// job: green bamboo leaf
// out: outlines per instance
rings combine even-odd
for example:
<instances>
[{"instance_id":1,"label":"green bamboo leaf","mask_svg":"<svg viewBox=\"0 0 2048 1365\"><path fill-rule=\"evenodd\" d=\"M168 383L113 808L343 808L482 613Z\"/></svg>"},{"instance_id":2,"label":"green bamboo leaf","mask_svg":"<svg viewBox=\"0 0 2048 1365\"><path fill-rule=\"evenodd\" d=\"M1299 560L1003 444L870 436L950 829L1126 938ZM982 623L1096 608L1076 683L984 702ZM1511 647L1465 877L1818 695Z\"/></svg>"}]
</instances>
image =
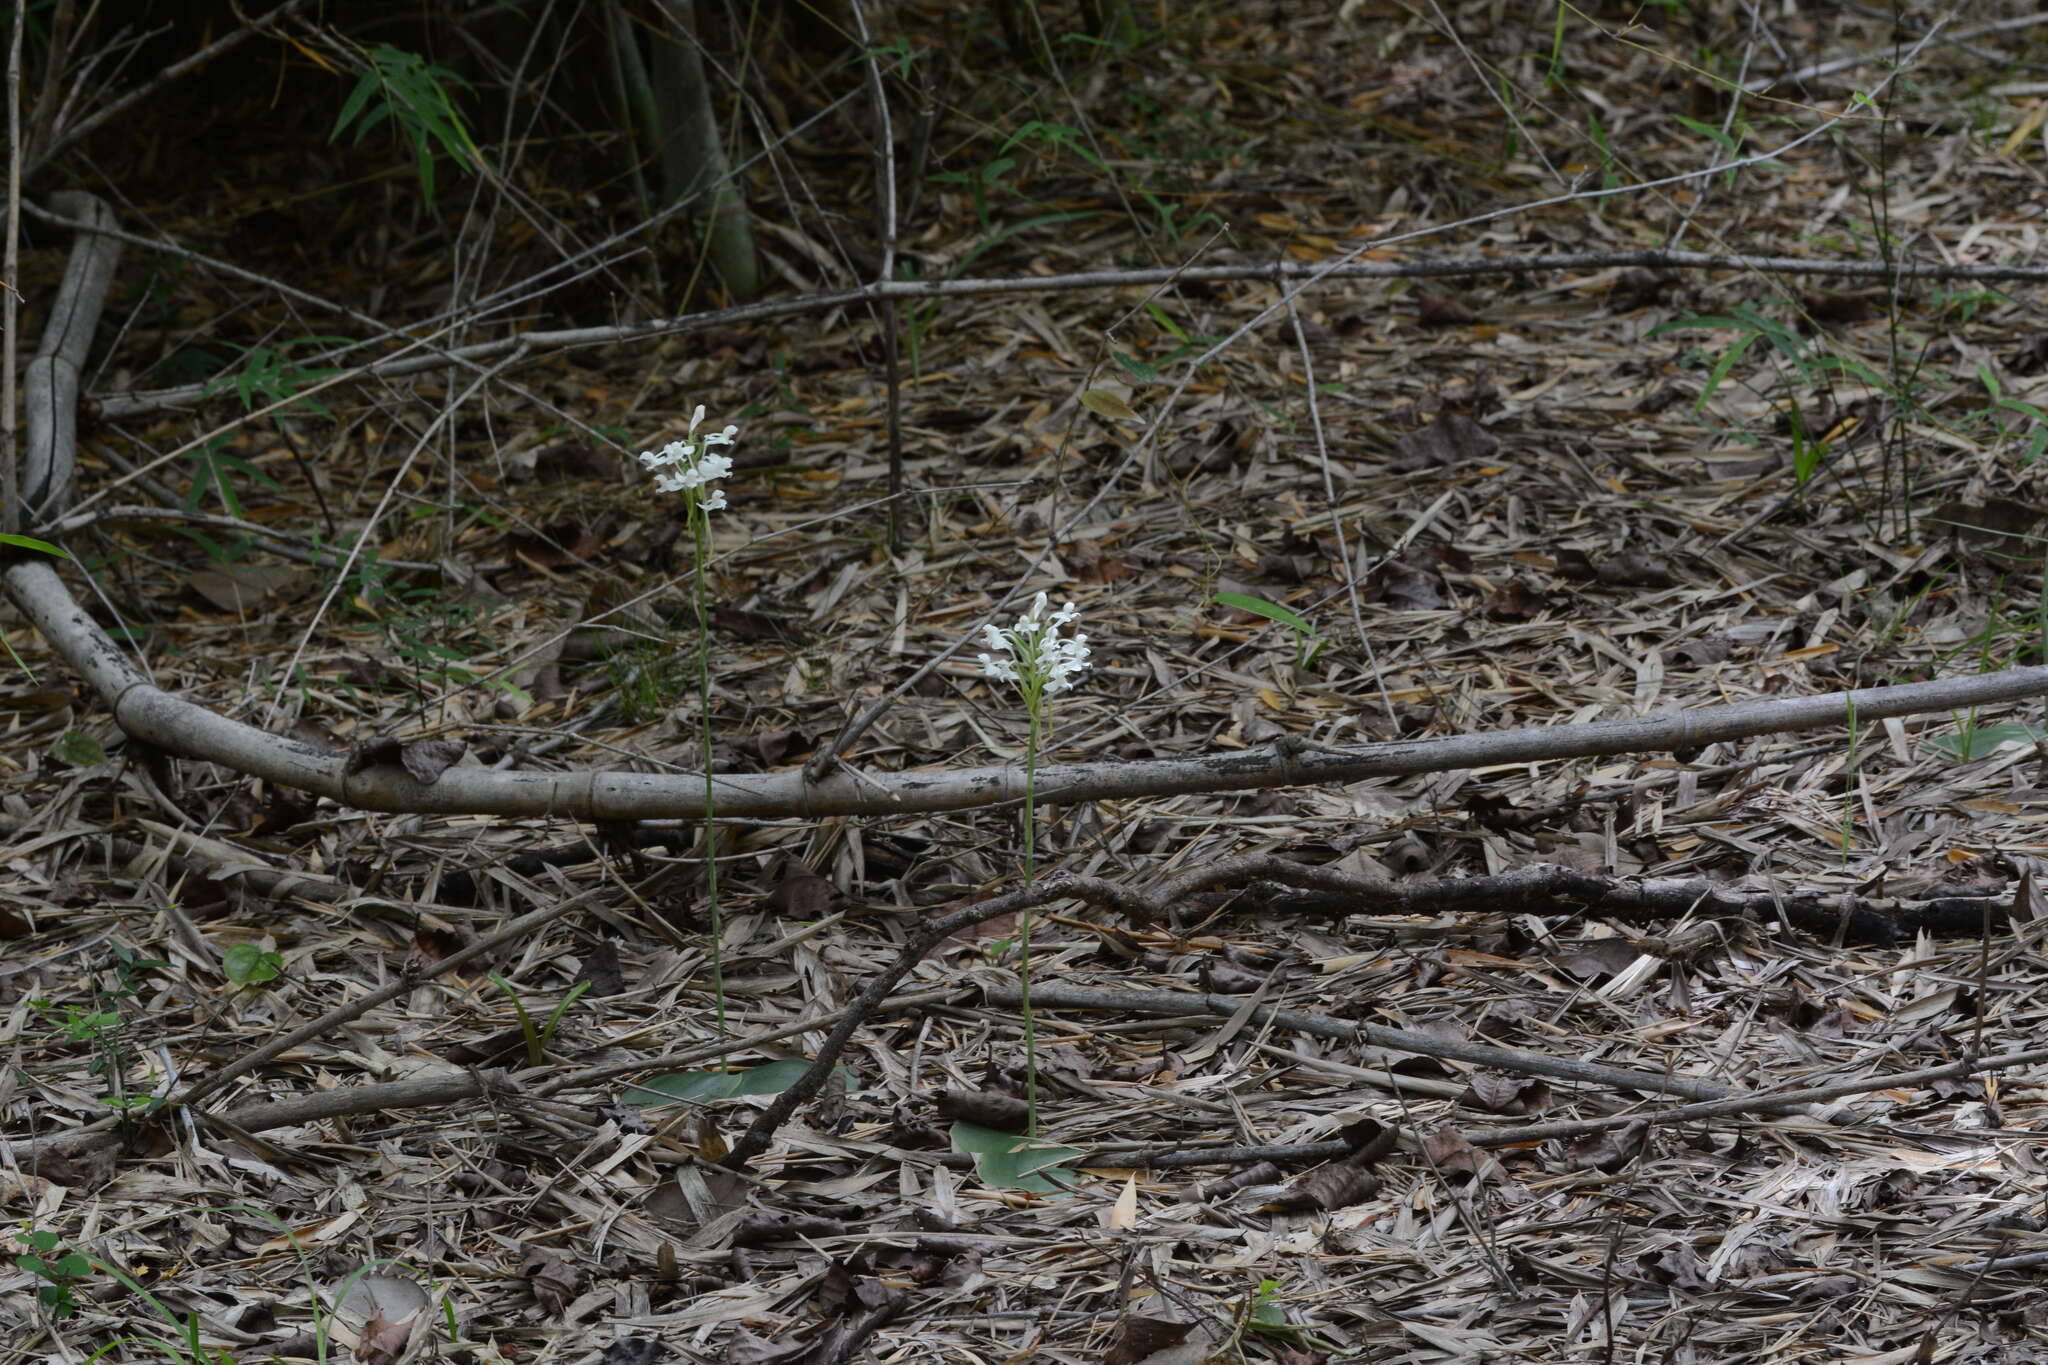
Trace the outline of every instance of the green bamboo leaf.
<instances>
[{"instance_id":1,"label":"green bamboo leaf","mask_svg":"<svg viewBox=\"0 0 2048 1365\"><path fill-rule=\"evenodd\" d=\"M1717 361L1709 375L1706 385L1694 405L1695 414L1702 411L1734 365L1756 339L1758 334L1753 332L1740 336Z\"/></svg>"},{"instance_id":2,"label":"green bamboo leaf","mask_svg":"<svg viewBox=\"0 0 2048 1365\"><path fill-rule=\"evenodd\" d=\"M28 536L10 533L0 533L0 544L33 550L64 558L69 558L68 552L53 544Z\"/></svg>"},{"instance_id":3,"label":"green bamboo leaf","mask_svg":"<svg viewBox=\"0 0 2048 1365\"><path fill-rule=\"evenodd\" d=\"M1283 605L1250 595L1232 592L1215 593L1213 600L1221 604L1258 615L1287 626L1304 635L1312 635L1316 633L1312 624L1298 614Z\"/></svg>"}]
</instances>

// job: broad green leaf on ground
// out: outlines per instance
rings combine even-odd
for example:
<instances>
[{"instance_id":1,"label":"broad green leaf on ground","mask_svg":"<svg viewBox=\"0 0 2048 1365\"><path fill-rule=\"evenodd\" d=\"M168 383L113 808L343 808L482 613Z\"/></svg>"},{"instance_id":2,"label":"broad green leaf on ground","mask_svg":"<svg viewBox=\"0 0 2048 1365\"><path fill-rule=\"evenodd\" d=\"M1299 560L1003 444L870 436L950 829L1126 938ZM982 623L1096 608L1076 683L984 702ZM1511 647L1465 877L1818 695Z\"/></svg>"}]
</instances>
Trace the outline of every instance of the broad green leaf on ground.
<instances>
[{"instance_id":1,"label":"broad green leaf on ground","mask_svg":"<svg viewBox=\"0 0 2048 1365\"><path fill-rule=\"evenodd\" d=\"M786 1090L802 1076L811 1064L791 1058L744 1070L671 1073L633 1084L627 1096L630 1103L646 1106L682 1101L699 1102L743 1096L774 1095ZM851 1085L851 1075L844 1067L834 1070Z\"/></svg>"},{"instance_id":2,"label":"broad green leaf on ground","mask_svg":"<svg viewBox=\"0 0 2048 1365\"><path fill-rule=\"evenodd\" d=\"M1080 1158L1084 1153L1078 1149L1049 1144L1032 1137L1004 1132L965 1122L955 1122L950 1129L954 1150L975 1156L977 1173L985 1185L1043 1193L1059 1193L1063 1190L1038 1172Z\"/></svg>"},{"instance_id":3,"label":"broad green leaf on ground","mask_svg":"<svg viewBox=\"0 0 2048 1365\"><path fill-rule=\"evenodd\" d=\"M2048 732L2039 727L2016 723L2002 722L1983 726L1962 727L1951 733L1934 737L1929 742L1932 748L1953 761L1964 762L1987 757L2005 744L2033 745L2048 737Z\"/></svg>"},{"instance_id":4,"label":"broad green leaf on ground","mask_svg":"<svg viewBox=\"0 0 2048 1365\"><path fill-rule=\"evenodd\" d=\"M75 767L90 767L106 761L108 756L100 742L90 734L81 730L70 730L61 735L52 746L52 752L58 759Z\"/></svg>"}]
</instances>

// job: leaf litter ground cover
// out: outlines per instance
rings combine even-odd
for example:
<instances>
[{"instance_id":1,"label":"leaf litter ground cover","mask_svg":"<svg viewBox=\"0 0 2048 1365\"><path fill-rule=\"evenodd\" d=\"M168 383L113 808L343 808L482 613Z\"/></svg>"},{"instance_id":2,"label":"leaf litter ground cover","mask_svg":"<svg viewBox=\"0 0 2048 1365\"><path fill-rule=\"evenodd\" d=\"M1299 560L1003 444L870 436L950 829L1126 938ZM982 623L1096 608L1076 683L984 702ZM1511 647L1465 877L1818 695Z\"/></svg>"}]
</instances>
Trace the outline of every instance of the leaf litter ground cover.
<instances>
[{"instance_id":1,"label":"leaf litter ground cover","mask_svg":"<svg viewBox=\"0 0 2048 1365\"><path fill-rule=\"evenodd\" d=\"M1897 1073L2038 1042L2039 708L1881 723L1710 749L1293 790L1042 807L1036 873L1154 881L1260 852L1405 883L1557 864L1595 876L1699 877L1744 891L1981 899L1986 935L1874 943L1753 920L1317 907L1254 887L1200 892L1147 925L1072 901L1031 917L1040 1001L1094 989L1150 994L1155 1010L1037 1006L1038 1139L1020 1137L1025 1068L1015 915L941 942L857 1033L833 1078L744 1173L715 1164L925 917L1018 886L1025 869L1019 811L720 822L725 1021L747 1047L720 1055L696 828L368 815L193 764L172 772L131 749L30 630L9 629L26 666L8 685L7 1120L19 1256L0 1304L18 1351L75 1359L108 1342L197 1339L246 1359L311 1355L321 1333L380 1361L425 1340L470 1359L664 1349L678 1359L1622 1359L2031 1360L2040 1354L2038 1069L1882 1089L1797 1112L1630 1124L1675 1098L1377 1047L1259 1012L1265 1007L1758 1092ZM789 769L1023 585L1075 603L1095 659L1041 741L1048 760L1155 758L1305 739L1327 745L1539 725L2039 662L2048 628L2039 561L2039 328L2022 291L1817 291L1758 274L1650 275L1619 268L1436 285L1324 283L1197 372L1163 442L1136 446L1177 365L1279 300L1266 282L1052 294L911 311L903 417L902 547L891 553L883 513L887 416L871 322L837 314L543 359L471 398L430 456L412 458L424 422L463 391L441 376L323 391L326 414L247 424L161 471L170 503L331 538L399 490L367 556L342 581L219 532L178 535L131 518L70 539L162 684L238 717L340 748L387 736L461 743L440 759L526 768L698 770L687 535L632 467L574 422L640 451L684 434L700 401L745 429L709 538L716 768ZM949 153L915 223L926 277L1201 259L1322 260L1361 241L1552 193L1557 183L1454 49L1411 22L1369 62L1338 18L1219 22L1197 54L1160 44L1077 93L1103 151L1036 130L1005 148L965 90L948 94ZM1937 46L1888 114L1738 181L1503 218L1446 245L1505 254L1663 244L1679 222L1731 251L2030 260L2038 245L2039 156L2000 145L2024 113L1993 92L1988 135L1959 106L1970 54ZM1563 99L1523 111L1561 176L1636 182L1712 163L1714 140L1669 118L1668 64L1598 41L1573 58L1633 123ZM412 989L231 1084L210 1107L232 1117L311 1095L335 1110L259 1131L176 1120L75 1150L45 1140L149 1100L545 906L564 908L535 933ZM1027 716L966 649L893 707L847 759L875 770L1026 760ZM118 421L85 444L88 493L243 410L226 389L209 409ZM869 221L860 124L823 123L783 163L835 213ZM171 286L223 336L337 330L197 272ZM840 283L817 202L792 200L768 243L792 289ZM1104 173L1171 138L1184 176L1125 215ZM198 229L248 207L136 182L141 217ZM185 345L174 313L118 339L110 377ZM376 273L315 255L288 274L331 298L378 287ZM432 233L378 267L453 293ZM1851 18L1798 37L1824 53L1874 50L1882 25ZM1489 61L1547 45L1453 14ZM410 1081L414 1101L352 1112L350 1088ZM29 298L47 297L61 248L25 260ZM1828 109L1863 82L1808 89Z\"/></svg>"}]
</instances>

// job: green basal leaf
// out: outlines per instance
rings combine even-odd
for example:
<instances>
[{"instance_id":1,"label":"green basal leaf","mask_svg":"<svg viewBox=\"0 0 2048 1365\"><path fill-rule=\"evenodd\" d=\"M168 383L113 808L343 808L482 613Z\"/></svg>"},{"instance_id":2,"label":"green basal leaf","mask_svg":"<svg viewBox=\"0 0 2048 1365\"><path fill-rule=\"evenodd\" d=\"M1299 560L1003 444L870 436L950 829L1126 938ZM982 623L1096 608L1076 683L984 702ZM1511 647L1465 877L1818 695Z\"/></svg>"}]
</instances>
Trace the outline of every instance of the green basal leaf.
<instances>
[{"instance_id":1,"label":"green basal leaf","mask_svg":"<svg viewBox=\"0 0 2048 1365\"><path fill-rule=\"evenodd\" d=\"M954 1150L975 1156L977 1173L984 1184L997 1188L1010 1188L1039 1193L1061 1194L1065 1190L1038 1173L1084 1156L1082 1150L1050 1144L1028 1136L1004 1132L959 1120L952 1125L951 1137Z\"/></svg>"},{"instance_id":2,"label":"green basal leaf","mask_svg":"<svg viewBox=\"0 0 2048 1365\"><path fill-rule=\"evenodd\" d=\"M1259 597L1233 592L1215 593L1213 600L1224 605L1255 614L1289 627L1304 635L1315 635L1313 625L1291 609Z\"/></svg>"},{"instance_id":3,"label":"green basal leaf","mask_svg":"<svg viewBox=\"0 0 2048 1365\"><path fill-rule=\"evenodd\" d=\"M1968 762L1987 757L2006 744L2036 744L2048 736L2041 728L2017 723L2003 722L1959 729L1953 733L1932 738L1928 743L1935 751L1955 762Z\"/></svg>"},{"instance_id":4,"label":"green basal leaf","mask_svg":"<svg viewBox=\"0 0 2048 1365\"><path fill-rule=\"evenodd\" d=\"M1114 353L1114 359L1133 377L1147 383L1157 382L1159 378L1157 370L1145 362L1123 352L1119 351Z\"/></svg>"},{"instance_id":5,"label":"green basal leaf","mask_svg":"<svg viewBox=\"0 0 2048 1365\"><path fill-rule=\"evenodd\" d=\"M809 1063L791 1058L744 1070L671 1073L633 1084L627 1097L628 1102L645 1107L679 1101L699 1102L743 1096L761 1096L778 1094L788 1089L809 1069ZM838 1067L834 1073L851 1085L854 1077L845 1067Z\"/></svg>"},{"instance_id":6,"label":"green basal leaf","mask_svg":"<svg viewBox=\"0 0 2048 1365\"><path fill-rule=\"evenodd\" d=\"M276 979L282 972L282 957L277 952L262 949L251 943L236 943L229 946L223 955L223 970L229 981L239 986L259 984Z\"/></svg>"},{"instance_id":7,"label":"green basal leaf","mask_svg":"<svg viewBox=\"0 0 2048 1365\"><path fill-rule=\"evenodd\" d=\"M59 760L76 767L90 767L105 762L108 756L100 742L87 732L78 730L65 731L55 742L51 751Z\"/></svg>"}]
</instances>

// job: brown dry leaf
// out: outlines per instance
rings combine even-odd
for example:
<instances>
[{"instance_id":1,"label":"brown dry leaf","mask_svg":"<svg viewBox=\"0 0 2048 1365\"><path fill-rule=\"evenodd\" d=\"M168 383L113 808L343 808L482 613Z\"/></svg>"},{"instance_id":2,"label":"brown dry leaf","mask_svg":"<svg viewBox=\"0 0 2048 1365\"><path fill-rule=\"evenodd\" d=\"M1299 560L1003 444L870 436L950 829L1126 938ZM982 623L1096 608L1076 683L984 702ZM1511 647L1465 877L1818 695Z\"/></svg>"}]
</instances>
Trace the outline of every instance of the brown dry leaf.
<instances>
[{"instance_id":1,"label":"brown dry leaf","mask_svg":"<svg viewBox=\"0 0 2048 1365\"><path fill-rule=\"evenodd\" d=\"M364 1365L393 1365L403 1354L410 1340L414 1322L410 1319L396 1323L388 1321L381 1314L372 1316L364 1325L354 1352L356 1359Z\"/></svg>"},{"instance_id":2,"label":"brown dry leaf","mask_svg":"<svg viewBox=\"0 0 2048 1365\"><path fill-rule=\"evenodd\" d=\"M768 902L779 912L800 921L814 921L835 914L846 907L847 898L839 888L794 858L785 863L779 880Z\"/></svg>"},{"instance_id":3,"label":"brown dry leaf","mask_svg":"<svg viewBox=\"0 0 2048 1365\"><path fill-rule=\"evenodd\" d=\"M732 1245L739 1247L764 1247L806 1238L833 1237L847 1234L850 1230L847 1225L825 1217L773 1211L755 1211L744 1215L734 1226Z\"/></svg>"},{"instance_id":4,"label":"brown dry leaf","mask_svg":"<svg viewBox=\"0 0 2048 1365\"><path fill-rule=\"evenodd\" d=\"M985 1091L969 1091L957 1089L944 1089L934 1096L934 1108L943 1119L973 1123L1003 1132L1022 1133L1028 1123L1028 1103L1014 1095Z\"/></svg>"},{"instance_id":5,"label":"brown dry leaf","mask_svg":"<svg viewBox=\"0 0 2048 1365\"><path fill-rule=\"evenodd\" d=\"M1724 636L1707 636L1667 647L1662 653L1668 668L1698 668L1725 661L1732 656L1736 643Z\"/></svg>"},{"instance_id":6,"label":"brown dry leaf","mask_svg":"<svg viewBox=\"0 0 2048 1365\"><path fill-rule=\"evenodd\" d=\"M609 939L601 939L586 954L577 981L589 983L589 995L598 999L622 995L627 989L616 943Z\"/></svg>"},{"instance_id":7,"label":"brown dry leaf","mask_svg":"<svg viewBox=\"0 0 2048 1365\"><path fill-rule=\"evenodd\" d=\"M1507 1177L1497 1160L1489 1153L1471 1144L1455 1129L1444 1125L1423 1136L1422 1145L1426 1157L1434 1169L1446 1177L1462 1177L1486 1181L1504 1181Z\"/></svg>"},{"instance_id":8,"label":"brown dry leaf","mask_svg":"<svg viewBox=\"0 0 2048 1365\"><path fill-rule=\"evenodd\" d=\"M1347 1160L1320 1167L1299 1177L1266 1206L1270 1211L1288 1213L1332 1210L1363 1202L1375 1196L1383 1186L1381 1179L1370 1171L1353 1164Z\"/></svg>"},{"instance_id":9,"label":"brown dry leaf","mask_svg":"<svg viewBox=\"0 0 2048 1365\"><path fill-rule=\"evenodd\" d=\"M545 1251L533 1251L520 1263L519 1273L529 1284L536 1303L547 1313L559 1314L574 1300L582 1285L582 1274L553 1254Z\"/></svg>"},{"instance_id":10,"label":"brown dry leaf","mask_svg":"<svg viewBox=\"0 0 2048 1365\"><path fill-rule=\"evenodd\" d=\"M1446 412L1421 430L1404 435L1397 441L1391 467L1398 472L1414 472L1426 469L1481 462L1492 458L1500 448L1499 440L1471 419L1460 414Z\"/></svg>"},{"instance_id":11,"label":"brown dry leaf","mask_svg":"<svg viewBox=\"0 0 2048 1365\"><path fill-rule=\"evenodd\" d=\"M1619 975L1633 965L1641 953L1633 945L1621 939L1607 938L1581 943L1556 960L1560 970L1587 984L1598 984Z\"/></svg>"},{"instance_id":12,"label":"brown dry leaf","mask_svg":"<svg viewBox=\"0 0 2048 1365\"><path fill-rule=\"evenodd\" d=\"M1482 613L1494 620L1520 621L1533 619L1550 608L1548 596L1532 589L1518 579L1511 579L1492 591L1480 606Z\"/></svg>"},{"instance_id":13,"label":"brown dry leaf","mask_svg":"<svg viewBox=\"0 0 2048 1365\"><path fill-rule=\"evenodd\" d=\"M1227 961L1211 961L1203 964L1200 970L1200 981L1205 990L1220 994L1251 994L1268 983L1268 973L1244 969Z\"/></svg>"},{"instance_id":14,"label":"brown dry leaf","mask_svg":"<svg viewBox=\"0 0 2048 1365\"><path fill-rule=\"evenodd\" d=\"M1489 1112L1518 1116L1544 1113L1550 1105L1551 1097L1549 1084L1541 1078L1482 1071L1471 1075L1466 1093L1460 1102Z\"/></svg>"},{"instance_id":15,"label":"brown dry leaf","mask_svg":"<svg viewBox=\"0 0 2048 1365\"><path fill-rule=\"evenodd\" d=\"M1153 1365L1159 1354L1182 1345L1194 1329L1194 1324L1133 1315L1128 1315L1120 1320L1116 1337L1102 1358L1103 1365Z\"/></svg>"},{"instance_id":16,"label":"brown dry leaf","mask_svg":"<svg viewBox=\"0 0 2048 1365\"><path fill-rule=\"evenodd\" d=\"M406 741L391 737L381 737L356 746L349 755L347 770L353 775L377 766L395 763L403 767L418 782L431 786L445 770L458 762L467 750L463 741L443 739L425 739Z\"/></svg>"},{"instance_id":17,"label":"brown dry leaf","mask_svg":"<svg viewBox=\"0 0 2048 1365\"><path fill-rule=\"evenodd\" d=\"M1675 579L1668 567L1652 558L1645 550L1633 547L1600 563L1595 574L1598 581L1605 585L1653 588L1667 588L1673 586Z\"/></svg>"},{"instance_id":18,"label":"brown dry leaf","mask_svg":"<svg viewBox=\"0 0 2048 1365\"><path fill-rule=\"evenodd\" d=\"M1418 325L1427 328L1469 325L1478 319L1460 300L1449 295L1421 288L1416 294L1418 309Z\"/></svg>"},{"instance_id":19,"label":"brown dry leaf","mask_svg":"<svg viewBox=\"0 0 2048 1365\"><path fill-rule=\"evenodd\" d=\"M185 582L189 589L221 611L241 615L260 613L267 608L289 601L306 585L306 571L292 567L235 564L194 571L186 575Z\"/></svg>"},{"instance_id":20,"label":"brown dry leaf","mask_svg":"<svg viewBox=\"0 0 2048 1365\"><path fill-rule=\"evenodd\" d=\"M730 1151L730 1147L721 1133L716 1120L709 1110L701 1110L692 1117L694 1135L691 1149L699 1159L709 1165L715 1165L724 1159Z\"/></svg>"},{"instance_id":21,"label":"brown dry leaf","mask_svg":"<svg viewBox=\"0 0 2048 1365\"><path fill-rule=\"evenodd\" d=\"M1572 1170L1596 1169L1608 1173L1614 1173L1630 1165L1644 1153L1649 1124L1642 1120L1633 1120L1619 1128L1590 1135L1567 1146L1567 1163Z\"/></svg>"},{"instance_id":22,"label":"brown dry leaf","mask_svg":"<svg viewBox=\"0 0 2048 1365\"><path fill-rule=\"evenodd\" d=\"M1867 321L1881 314L1885 306L1884 296L1868 294L1854 294L1815 290L1802 292L1800 296L1803 307L1815 321L1824 324L1846 325Z\"/></svg>"}]
</instances>

